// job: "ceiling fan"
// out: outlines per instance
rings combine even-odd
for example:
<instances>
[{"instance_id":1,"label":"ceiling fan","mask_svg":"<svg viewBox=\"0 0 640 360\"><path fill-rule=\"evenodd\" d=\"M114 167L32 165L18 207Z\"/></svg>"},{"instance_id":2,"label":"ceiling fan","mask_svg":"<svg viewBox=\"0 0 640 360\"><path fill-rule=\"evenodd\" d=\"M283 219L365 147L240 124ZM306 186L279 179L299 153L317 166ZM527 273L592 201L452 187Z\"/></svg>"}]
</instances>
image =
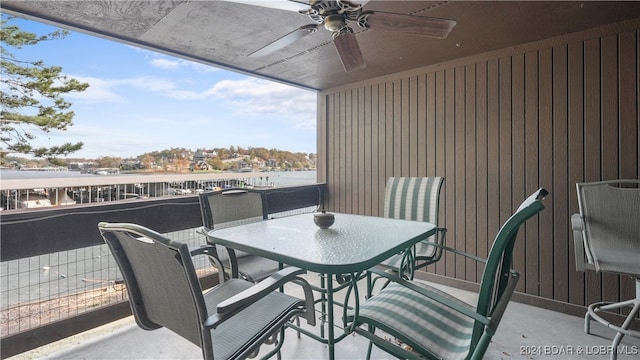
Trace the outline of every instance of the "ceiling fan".
<instances>
[{"instance_id":1,"label":"ceiling fan","mask_svg":"<svg viewBox=\"0 0 640 360\"><path fill-rule=\"evenodd\" d=\"M354 71L366 67L364 60L351 25L353 22L362 28L405 33L418 35L441 39L445 38L456 24L455 20L377 11L366 11L362 8L369 0L284 0L280 1L268 0L225 0L227 1L298 12L308 16L313 23L299 27L293 31L248 55L252 57L261 57L279 50L316 31L321 26L332 33L332 38L340 59L346 72Z\"/></svg>"}]
</instances>

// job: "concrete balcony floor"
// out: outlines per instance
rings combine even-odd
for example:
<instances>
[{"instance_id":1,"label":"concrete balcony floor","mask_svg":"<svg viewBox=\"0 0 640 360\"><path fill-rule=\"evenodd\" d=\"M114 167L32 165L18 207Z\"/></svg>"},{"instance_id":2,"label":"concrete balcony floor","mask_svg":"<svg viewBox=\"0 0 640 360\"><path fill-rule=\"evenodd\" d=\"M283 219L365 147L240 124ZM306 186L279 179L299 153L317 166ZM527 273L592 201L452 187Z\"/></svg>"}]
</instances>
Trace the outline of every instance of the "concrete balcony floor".
<instances>
[{"instance_id":1,"label":"concrete balcony floor","mask_svg":"<svg viewBox=\"0 0 640 360\"><path fill-rule=\"evenodd\" d=\"M595 322L591 325L592 335L586 335L583 330L584 322L581 318L518 303L512 301L509 305L498 330L484 358L489 359L609 359L611 339L615 336L613 331ZM153 331L144 331L137 327L133 318L126 318L14 357L11 359L202 359L201 349L164 328ZM298 338L293 329L287 329L281 359L328 359L328 347L304 335ZM360 336L352 335L337 343L335 350L336 359L365 359L368 342ZM640 359L640 339L625 337L619 349L618 359ZM475 294L441 285L435 285L469 302L474 303ZM372 359L391 359L390 355L374 348ZM340 334L342 330L337 329L335 333ZM264 349L271 348L265 344ZM577 353L580 348L581 354Z\"/></svg>"}]
</instances>

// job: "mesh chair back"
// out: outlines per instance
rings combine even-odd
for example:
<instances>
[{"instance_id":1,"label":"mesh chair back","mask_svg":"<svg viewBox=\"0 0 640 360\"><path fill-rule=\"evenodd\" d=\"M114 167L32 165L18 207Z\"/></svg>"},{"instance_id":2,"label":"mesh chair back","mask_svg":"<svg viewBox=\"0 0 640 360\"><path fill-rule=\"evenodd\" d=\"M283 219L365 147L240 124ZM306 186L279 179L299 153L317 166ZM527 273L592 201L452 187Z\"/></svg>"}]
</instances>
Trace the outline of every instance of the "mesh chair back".
<instances>
[{"instance_id":1,"label":"mesh chair back","mask_svg":"<svg viewBox=\"0 0 640 360\"><path fill-rule=\"evenodd\" d=\"M266 213L268 218L276 218L298 214L305 213L315 212L319 210L323 204L326 192L326 184L313 184L315 185L295 186L264 191Z\"/></svg>"},{"instance_id":2,"label":"mesh chair back","mask_svg":"<svg viewBox=\"0 0 640 360\"><path fill-rule=\"evenodd\" d=\"M223 228L240 224L259 221L263 220L263 202L261 193L250 189L228 189L223 191L206 192L199 195L203 225L209 230L216 228Z\"/></svg>"},{"instance_id":3,"label":"mesh chair back","mask_svg":"<svg viewBox=\"0 0 640 360\"><path fill-rule=\"evenodd\" d=\"M540 189L525 200L503 225L497 234L489 253L483 272L476 311L480 314L484 316L490 317L493 312L505 293L512 269L512 258L513 250L518 231L521 225L528 219L532 217L544 209L544 206L541 201L548 193L545 189ZM479 340L484 330L484 326L481 322L476 322L472 337L472 344L476 344Z\"/></svg>"},{"instance_id":4,"label":"mesh chair back","mask_svg":"<svg viewBox=\"0 0 640 360\"><path fill-rule=\"evenodd\" d=\"M640 180L613 180L597 182L577 184L578 202L581 216L584 223L584 234L583 238L586 252L589 263L594 264L597 271L607 271L636 276L640 275ZM613 186L620 183L620 187Z\"/></svg>"},{"instance_id":5,"label":"mesh chair back","mask_svg":"<svg viewBox=\"0 0 640 360\"><path fill-rule=\"evenodd\" d=\"M144 329L151 330L164 326L202 348L201 330L199 326L207 314L199 313L198 308L205 309L202 293L187 245L173 241L155 232L133 224L114 224L100 223L99 228L102 236L109 247L122 273L127 289L133 314L139 326Z\"/></svg>"},{"instance_id":6,"label":"mesh chair back","mask_svg":"<svg viewBox=\"0 0 640 360\"><path fill-rule=\"evenodd\" d=\"M438 225L439 205L440 192L444 181L444 177L390 177L387 182L385 189L384 206L384 217L399 219L422 221ZM429 257L433 256L436 250L435 246L430 246L420 242L416 247L416 255Z\"/></svg>"},{"instance_id":7,"label":"mesh chair back","mask_svg":"<svg viewBox=\"0 0 640 360\"><path fill-rule=\"evenodd\" d=\"M226 190L202 193L199 195L203 225L206 231L260 221L264 219L263 197L260 192L249 189L226 189ZM217 255L221 261L225 261L229 259L228 251L225 247L214 244L216 248ZM240 258L249 255L241 251L236 251L236 257Z\"/></svg>"}]
</instances>

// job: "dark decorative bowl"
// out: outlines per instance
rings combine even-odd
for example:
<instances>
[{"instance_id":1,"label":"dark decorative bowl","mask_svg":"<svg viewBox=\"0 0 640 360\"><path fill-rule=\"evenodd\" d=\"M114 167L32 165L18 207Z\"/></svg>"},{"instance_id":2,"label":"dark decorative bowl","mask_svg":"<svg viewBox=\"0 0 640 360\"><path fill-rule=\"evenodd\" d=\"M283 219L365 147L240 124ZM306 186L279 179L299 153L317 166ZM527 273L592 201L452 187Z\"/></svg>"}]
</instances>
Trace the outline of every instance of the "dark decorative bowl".
<instances>
[{"instance_id":1,"label":"dark decorative bowl","mask_svg":"<svg viewBox=\"0 0 640 360\"><path fill-rule=\"evenodd\" d=\"M334 223L335 219L334 214L330 213L322 212L323 213L318 213L314 214L314 223L319 227L322 229L326 229L328 228Z\"/></svg>"}]
</instances>

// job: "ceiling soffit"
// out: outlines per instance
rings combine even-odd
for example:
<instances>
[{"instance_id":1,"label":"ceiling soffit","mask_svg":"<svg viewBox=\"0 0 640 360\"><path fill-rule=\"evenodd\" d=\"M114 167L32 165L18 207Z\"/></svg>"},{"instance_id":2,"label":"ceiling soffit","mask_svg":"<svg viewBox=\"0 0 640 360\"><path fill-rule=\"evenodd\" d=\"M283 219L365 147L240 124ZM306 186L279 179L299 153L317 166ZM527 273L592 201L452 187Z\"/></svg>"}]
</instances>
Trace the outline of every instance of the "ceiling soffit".
<instances>
[{"instance_id":1,"label":"ceiling soffit","mask_svg":"<svg viewBox=\"0 0 640 360\"><path fill-rule=\"evenodd\" d=\"M344 71L329 31L320 28L315 32L280 50L262 57L248 57L251 53L296 29L311 22L307 16L293 12L224 1L189 1L183 0L135 1L108 0L96 1L20 1L4 0L0 5L3 11L67 28L224 68L309 89L322 90L420 67L592 28L603 25L640 17L640 2L508 1L488 2L456 1L369 1L365 6L365 10L390 12L457 20L457 24L446 39L437 39L416 35L354 28L357 40L366 64L366 68L348 73Z\"/></svg>"}]
</instances>

